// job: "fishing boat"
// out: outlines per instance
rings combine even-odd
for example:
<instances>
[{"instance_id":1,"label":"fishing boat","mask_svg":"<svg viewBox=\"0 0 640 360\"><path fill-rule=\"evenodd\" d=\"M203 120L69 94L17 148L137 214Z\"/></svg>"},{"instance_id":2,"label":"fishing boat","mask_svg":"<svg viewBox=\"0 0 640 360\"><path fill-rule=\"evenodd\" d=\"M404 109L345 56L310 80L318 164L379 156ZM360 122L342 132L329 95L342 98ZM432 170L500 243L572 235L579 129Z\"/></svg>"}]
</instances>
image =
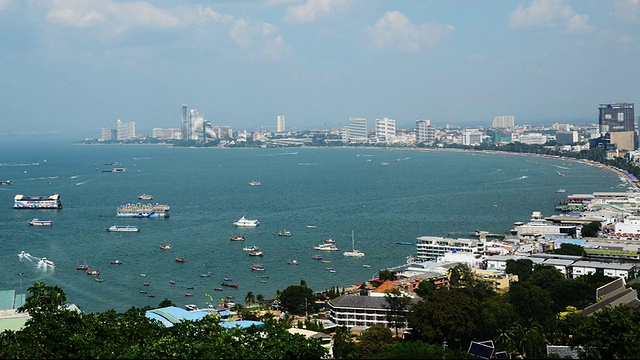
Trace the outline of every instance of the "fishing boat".
<instances>
[{"instance_id":1,"label":"fishing boat","mask_svg":"<svg viewBox=\"0 0 640 360\"><path fill-rule=\"evenodd\" d=\"M137 227L129 225L124 226L114 225L106 229L109 232L139 232L139 230Z\"/></svg>"},{"instance_id":2,"label":"fishing boat","mask_svg":"<svg viewBox=\"0 0 640 360\"><path fill-rule=\"evenodd\" d=\"M238 220L234 222L233 221L233 225L239 227L256 227L259 225L259 221L256 219L246 219L244 215Z\"/></svg>"},{"instance_id":3,"label":"fishing boat","mask_svg":"<svg viewBox=\"0 0 640 360\"><path fill-rule=\"evenodd\" d=\"M323 256L321 255L316 255L312 256L313 259L318 260L322 260L323 258Z\"/></svg>"},{"instance_id":4,"label":"fishing boat","mask_svg":"<svg viewBox=\"0 0 640 360\"><path fill-rule=\"evenodd\" d=\"M28 222L29 225L36 226L52 226L52 220L50 219L34 218Z\"/></svg>"},{"instance_id":5,"label":"fishing boat","mask_svg":"<svg viewBox=\"0 0 640 360\"><path fill-rule=\"evenodd\" d=\"M89 268L87 264L86 263L84 264L80 264L76 266L76 269L79 270L85 270L85 271Z\"/></svg>"},{"instance_id":6,"label":"fishing boat","mask_svg":"<svg viewBox=\"0 0 640 360\"><path fill-rule=\"evenodd\" d=\"M144 193L140 195L139 194L138 199L143 200L153 200L153 196L152 195L144 194Z\"/></svg>"},{"instance_id":7,"label":"fishing boat","mask_svg":"<svg viewBox=\"0 0 640 360\"><path fill-rule=\"evenodd\" d=\"M222 284L221 282L221 286L231 287L234 288L238 288L239 286L239 284L223 282Z\"/></svg>"},{"instance_id":8,"label":"fishing boat","mask_svg":"<svg viewBox=\"0 0 640 360\"><path fill-rule=\"evenodd\" d=\"M86 270L86 274L89 275L91 275L96 276L100 274L100 270L97 268L89 268Z\"/></svg>"},{"instance_id":9,"label":"fishing boat","mask_svg":"<svg viewBox=\"0 0 640 360\"><path fill-rule=\"evenodd\" d=\"M256 181L253 181L249 182L249 185L252 186L260 186L261 184L261 182Z\"/></svg>"},{"instance_id":10,"label":"fishing boat","mask_svg":"<svg viewBox=\"0 0 640 360\"><path fill-rule=\"evenodd\" d=\"M347 251L343 253L344 256L351 257L361 257L366 255L364 253L360 251L355 249L355 242L354 233L352 230L352 251Z\"/></svg>"},{"instance_id":11,"label":"fishing boat","mask_svg":"<svg viewBox=\"0 0 640 360\"><path fill-rule=\"evenodd\" d=\"M176 257L175 260L176 262L183 263L185 262L185 259L182 257Z\"/></svg>"},{"instance_id":12,"label":"fishing boat","mask_svg":"<svg viewBox=\"0 0 640 360\"><path fill-rule=\"evenodd\" d=\"M94 281L99 282L104 282L104 279L102 278L95 278Z\"/></svg>"},{"instance_id":13,"label":"fishing boat","mask_svg":"<svg viewBox=\"0 0 640 360\"><path fill-rule=\"evenodd\" d=\"M168 244L162 244L161 243L160 248L166 250L170 250L172 249L172 245Z\"/></svg>"},{"instance_id":14,"label":"fishing boat","mask_svg":"<svg viewBox=\"0 0 640 360\"><path fill-rule=\"evenodd\" d=\"M251 251L250 253L249 251L249 256L263 256L264 254L264 252L262 251Z\"/></svg>"},{"instance_id":15,"label":"fishing boat","mask_svg":"<svg viewBox=\"0 0 640 360\"><path fill-rule=\"evenodd\" d=\"M223 291L223 289L219 287L214 287L214 291Z\"/></svg>"},{"instance_id":16,"label":"fishing boat","mask_svg":"<svg viewBox=\"0 0 640 360\"><path fill-rule=\"evenodd\" d=\"M257 246L253 245L249 246L246 246L242 249L245 251L257 251L260 249Z\"/></svg>"},{"instance_id":17,"label":"fishing boat","mask_svg":"<svg viewBox=\"0 0 640 360\"><path fill-rule=\"evenodd\" d=\"M255 264L249 267L254 271L265 271L265 266L262 264Z\"/></svg>"},{"instance_id":18,"label":"fishing boat","mask_svg":"<svg viewBox=\"0 0 640 360\"><path fill-rule=\"evenodd\" d=\"M283 230L278 231L278 235L281 236L283 236L288 237L292 235L292 233L290 231L286 230L283 229Z\"/></svg>"},{"instance_id":19,"label":"fishing boat","mask_svg":"<svg viewBox=\"0 0 640 360\"><path fill-rule=\"evenodd\" d=\"M233 241L243 241L245 240L245 236L242 234L237 234L239 235L234 235L230 236L230 240Z\"/></svg>"}]
</instances>

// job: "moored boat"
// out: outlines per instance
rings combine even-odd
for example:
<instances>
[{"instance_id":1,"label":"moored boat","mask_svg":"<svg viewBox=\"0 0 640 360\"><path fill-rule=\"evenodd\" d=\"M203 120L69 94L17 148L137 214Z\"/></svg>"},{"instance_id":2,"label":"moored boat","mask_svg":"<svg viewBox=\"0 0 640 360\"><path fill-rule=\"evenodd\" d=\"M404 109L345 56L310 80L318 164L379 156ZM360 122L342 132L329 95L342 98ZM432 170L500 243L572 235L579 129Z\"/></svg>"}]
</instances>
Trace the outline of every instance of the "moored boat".
<instances>
[{"instance_id":1,"label":"moored boat","mask_svg":"<svg viewBox=\"0 0 640 360\"><path fill-rule=\"evenodd\" d=\"M249 267L254 271L265 271L265 266L262 264L255 264Z\"/></svg>"},{"instance_id":2,"label":"moored boat","mask_svg":"<svg viewBox=\"0 0 640 360\"><path fill-rule=\"evenodd\" d=\"M125 218L169 218L170 205L154 204L144 204L138 203L136 204L128 204L120 206L117 209L116 217Z\"/></svg>"},{"instance_id":3,"label":"moored boat","mask_svg":"<svg viewBox=\"0 0 640 360\"><path fill-rule=\"evenodd\" d=\"M244 215L238 220L234 222L233 221L233 225L239 227L256 227L259 225L259 221L256 219L246 219Z\"/></svg>"},{"instance_id":4,"label":"moored boat","mask_svg":"<svg viewBox=\"0 0 640 360\"><path fill-rule=\"evenodd\" d=\"M265 252L257 250L259 251L253 251L249 252L249 255L252 256L263 256Z\"/></svg>"},{"instance_id":5,"label":"moored boat","mask_svg":"<svg viewBox=\"0 0 640 360\"><path fill-rule=\"evenodd\" d=\"M29 225L36 226L52 226L53 222L49 219L35 218L28 222Z\"/></svg>"},{"instance_id":6,"label":"moored boat","mask_svg":"<svg viewBox=\"0 0 640 360\"><path fill-rule=\"evenodd\" d=\"M243 241L245 240L245 236L242 234L237 234L239 235L234 235L230 236L230 240L233 241Z\"/></svg>"},{"instance_id":7,"label":"moored boat","mask_svg":"<svg viewBox=\"0 0 640 360\"><path fill-rule=\"evenodd\" d=\"M249 246L246 246L242 249L245 251L257 251L260 249L257 246L253 245Z\"/></svg>"},{"instance_id":8,"label":"moored boat","mask_svg":"<svg viewBox=\"0 0 640 360\"><path fill-rule=\"evenodd\" d=\"M286 230L280 230L279 232L278 230L278 235L281 236L283 236L288 237L292 235L292 233L290 231Z\"/></svg>"},{"instance_id":9,"label":"moored boat","mask_svg":"<svg viewBox=\"0 0 640 360\"><path fill-rule=\"evenodd\" d=\"M138 199L143 200L153 200L153 196L152 195L144 194L144 193L140 195L139 194Z\"/></svg>"},{"instance_id":10,"label":"moored boat","mask_svg":"<svg viewBox=\"0 0 640 360\"><path fill-rule=\"evenodd\" d=\"M314 247L315 250L326 251L338 251L339 249L333 244L321 244Z\"/></svg>"},{"instance_id":11,"label":"moored boat","mask_svg":"<svg viewBox=\"0 0 640 360\"><path fill-rule=\"evenodd\" d=\"M104 279L102 278L95 278L94 281L99 282L104 282Z\"/></svg>"},{"instance_id":12,"label":"moored boat","mask_svg":"<svg viewBox=\"0 0 640 360\"><path fill-rule=\"evenodd\" d=\"M234 288L238 288L239 286L239 284L223 282L222 284L221 282L221 286L231 287Z\"/></svg>"},{"instance_id":13,"label":"moored boat","mask_svg":"<svg viewBox=\"0 0 640 360\"><path fill-rule=\"evenodd\" d=\"M223 289L219 287L214 287L214 291L223 291Z\"/></svg>"},{"instance_id":14,"label":"moored boat","mask_svg":"<svg viewBox=\"0 0 640 360\"><path fill-rule=\"evenodd\" d=\"M168 244L161 244L160 247L161 249L166 250L170 250L172 249L172 245Z\"/></svg>"},{"instance_id":15,"label":"moored boat","mask_svg":"<svg viewBox=\"0 0 640 360\"><path fill-rule=\"evenodd\" d=\"M176 262L183 263L186 261L183 257L176 257L175 260Z\"/></svg>"},{"instance_id":16,"label":"moored boat","mask_svg":"<svg viewBox=\"0 0 640 360\"><path fill-rule=\"evenodd\" d=\"M129 225L121 226L123 225L113 225L106 229L109 232L139 232L139 228Z\"/></svg>"},{"instance_id":17,"label":"moored boat","mask_svg":"<svg viewBox=\"0 0 640 360\"><path fill-rule=\"evenodd\" d=\"M323 256L321 255L316 255L312 256L313 259L318 260L322 260L323 258Z\"/></svg>"},{"instance_id":18,"label":"moored boat","mask_svg":"<svg viewBox=\"0 0 640 360\"><path fill-rule=\"evenodd\" d=\"M111 260L110 263L113 264L122 264L122 261L120 260Z\"/></svg>"},{"instance_id":19,"label":"moored boat","mask_svg":"<svg viewBox=\"0 0 640 360\"><path fill-rule=\"evenodd\" d=\"M324 243L329 243L329 244L337 242L336 241L336 240L332 238L328 238L324 240Z\"/></svg>"},{"instance_id":20,"label":"moored boat","mask_svg":"<svg viewBox=\"0 0 640 360\"><path fill-rule=\"evenodd\" d=\"M192 297L193 295L193 293L188 293L188 292L183 295L186 297Z\"/></svg>"},{"instance_id":21,"label":"moored boat","mask_svg":"<svg viewBox=\"0 0 640 360\"><path fill-rule=\"evenodd\" d=\"M97 268L89 268L86 270L86 274L89 275L96 276L100 274L100 270Z\"/></svg>"},{"instance_id":22,"label":"moored boat","mask_svg":"<svg viewBox=\"0 0 640 360\"><path fill-rule=\"evenodd\" d=\"M353 250L344 252L343 255L349 257L361 257L365 256L365 254L359 250L355 249L355 240L353 230L352 232L352 249Z\"/></svg>"},{"instance_id":23,"label":"moored boat","mask_svg":"<svg viewBox=\"0 0 640 360\"><path fill-rule=\"evenodd\" d=\"M61 201L60 194L55 194L47 197L39 196L27 196L19 194L14 196L14 209L62 209L63 207Z\"/></svg>"},{"instance_id":24,"label":"moored boat","mask_svg":"<svg viewBox=\"0 0 640 360\"><path fill-rule=\"evenodd\" d=\"M249 185L252 186L260 186L261 184L260 182L256 181L253 181L249 182Z\"/></svg>"},{"instance_id":25,"label":"moored boat","mask_svg":"<svg viewBox=\"0 0 640 360\"><path fill-rule=\"evenodd\" d=\"M294 265L298 265L299 263L299 261L295 259L294 260L288 261L287 264Z\"/></svg>"},{"instance_id":26,"label":"moored boat","mask_svg":"<svg viewBox=\"0 0 640 360\"><path fill-rule=\"evenodd\" d=\"M80 264L76 266L76 269L79 270L85 270L85 271L89 268L87 264Z\"/></svg>"}]
</instances>

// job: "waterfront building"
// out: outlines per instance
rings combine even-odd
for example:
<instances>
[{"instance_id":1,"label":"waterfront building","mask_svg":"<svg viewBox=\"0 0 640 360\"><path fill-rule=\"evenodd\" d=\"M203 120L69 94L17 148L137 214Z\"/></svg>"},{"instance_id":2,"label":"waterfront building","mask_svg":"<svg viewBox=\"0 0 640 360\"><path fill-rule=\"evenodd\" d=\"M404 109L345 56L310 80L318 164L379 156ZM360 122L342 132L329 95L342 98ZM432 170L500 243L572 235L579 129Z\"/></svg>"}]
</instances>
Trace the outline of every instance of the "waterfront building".
<instances>
[{"instance_id":1,"label":"waterfront building","mask_svg":"<svg viewBox=\"0 0 640 360\"><path fill-rule=\"evenodd\" d=\"M431 146L436 140L436 128L432 125L430 120L426 119L421 119L416 121L416 141L418 144L423 143L426 145Z\"/></svg>"},{"instance_id":2,"label":"waterfront building","mask_svg":"<svg viewBox=\"0 0 640 360\"><path fill-rule=\"evenodd\" d=\"M278 133L285 132L285 117L282 115L278 115L276 118L276 132Z\"/></svg>"},{"instance_id":3,"label":"waterfront building","mask_svg":"<svg viewBox=\"0 0 640 360\"><path fill-rule=\"evenodd\" d=\"M577 131L557 131L555 137L556 135L556 140L557 144L562 145L571 145L579 141L579 136Z\"/></svg>"},{"instance_id":4,"label":"waterfront building","mask_svg":"<svg viewBox=\"0 0 640 360\"><path fill-rule=\"evenodd\" d=\"M175 139L177 140L181 138L181 130L178 128L153 128L151 137L153 138L162 139Z\"/></svg>"},{"instance_id":5,"label":"waterfront building","mask_svg":"<svg viewBox=\"0 0 640 360\"><path fill-rule=\"evenodd\" d=\"M101 130L101 136L99 140L100 141L110 141L112 138L112 134L110 129L105 127L102 127Z\"/></svg>"},{"instance_id":6,"label":"waterfront building","mask_svg":"<svg viewBox=\"0 0 640 360\"><path fill-rule=\"evenodd\" d=\"M520 134L518 141L524 144L533 145L542 145L546 143L547 142L547 138L544 134L536 133L527 133L525 134Z\"/></svg>"},{"instance_id":7,"label":"waterfront building","mask_svg":"<svg viewBox=\"0 0 640 360\"><path fill-rule=\"evenodd\" d=\"M599 109L599 127L601 133L605 133L635 131L635 126L634 103L614 103L612 104L600 104Z\"/></svg>"},{"instance_id":8,"label":"waterfront building","mask_svg":"<svg viewBox=\"0 0 640 360\"><path fill-rule=\"evenodd\" d=\"M495 116L492 123L492 128L500 129L500 128L504 129L513 128L515 125L515 117L512 115L505 115L503 116Z\"/></svg>"},{"instance_id":9,"label":"waterfront building","mask_svg":"<svg viewBox=\"0 0 640 360\"><path fill-rule=\"evenodd\" d=\"M579 226L568 224L555 223L551 221L546 220L539 211L534 211L529 222L516 225L512 231L512 235L516 235L522 239L529 239L533 240L542 239L560 234L569 237L579 237Z\"/></svg>"},{"instance_id":10,"label":"waterfront building","mask_svg":"<svg viewBox=\"0 0 640 360\"><path fill-rule=\"evenodd\" d=\"M367 119L358 117L351 117L349 120L348 137L348 141L352 143L368 143L368 136Z\"/></svg>"},{"instance_id":11,"label":"waterfront building","mask_svg":"<svg viewBox=\"0 0 640 360\"><path fill-rule=\"evenodd\" d=\"M476 254L483 254L485 249L484 242L476 239L466 239L460 238L456 239L432 236L422 236L417 238L416 239L416 257L418 261L435 260L444 256L448 252L456 252Z\"/></svg>"},{"instance_id":12,"label":"waterfront building","mask_svg":"<svg viewBox=\"0 0 640 360\"><path fill-rule=\"evenodd\" d=\"M610 144L614 144L617 150L621 150L632 151L636 149L636 135L635 131L626 131L622 132L609 132L609 140Z\"/></svg>"},{"instance_id":13,"label":"waterfront building","mask_svg":"<svg viewBox=\"0 0 640 360\"><path fill-rule=\"evenodd\" d=\"M118 118L116 125L116 131L117 133L116 140L121 141L130 139L135 138L136 134L135 127L135 122L126 123L119 119Z\"/></svg>"},{"instance_id":14,"label":"waterfront building","mask_svg":"<svg viewBox=\"0 0 640 360\"><path fill-rule=\"evenodd\" d=\"M395 138L396 134L396 122L394 119L390 119L386 118L380 119L376 119L375 128L375 133L378 141L383 142L389 144Z\"/></svg>"},{"instance_id":15,"label":"waterfront building","mask_svg":"<svg viewBox=\"0 0 640 360\"><path fill-rule=\"evenodd\" d=\"M462 144L465 145L475 146L480 145L483 141L484 137L483 133L476 129L466 129L462 134Z\"/></svg>"},{"instance_id":16,"label":"waterfront building","mask_svg":"<svg viewBox=\"0 0 640 360\"><path fill-rule=\"evenodd\" d=\"M232 139L233 137L233 131L231 127L229 126L212 126L212 131L215 135L215 138L220 139Z\"/></svg>"}]
</instances>

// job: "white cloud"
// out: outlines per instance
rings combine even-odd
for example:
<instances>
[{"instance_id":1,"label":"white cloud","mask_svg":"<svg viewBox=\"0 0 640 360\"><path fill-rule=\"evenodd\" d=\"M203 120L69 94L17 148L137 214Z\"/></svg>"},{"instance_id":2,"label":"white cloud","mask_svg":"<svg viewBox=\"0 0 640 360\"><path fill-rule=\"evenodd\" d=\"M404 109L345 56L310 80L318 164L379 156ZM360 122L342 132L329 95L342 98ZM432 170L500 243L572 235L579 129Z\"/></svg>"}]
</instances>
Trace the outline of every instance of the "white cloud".
<instances>
[{"instance_id":1,"label":"white cloud","mask_svg":"<svg viewBox=\"0 0 640 360\"><path fill-rule=\"evenodd\" d=\"M452 25L444 24L425 24L417 25L412 23L403 13L396 11L386 13L371 26L367 30L373 45L379 48L394 48L396 49L418 51L428 46L435 46L452 34L455 29Z\"/></svg>"},{"instance_id":2,"label":"white cloud","mask_svg":"<svg viewBox=\"0 0 640 360\"><path fill-rule=\"evenodd\" d=\"M566 31L574 34L591 32L595 30L594 26L588 24L588 15L580 14L576 14L570 6L564 3L564 0L532 0L528 7L519 6L512 12L508 16L508 22L511 28L516 29L529 29L552 28L564 26Z\"/></svg>"},{"instance_id":3,"label":"white cloud","mask_svg":"<svg viewBox=\"0 0 640 360\"><path fill-rule=\"evenodd\" d=\"M627 22L636 22L640 20L640 0L616 0L614 4L612 14L616 17L621 19Z\"/></svg>"},{"instance_id":4,"label":"white cloud","mask_svg":"<svg viewBox=\"0 0 640 360\"><path fill-rule=\"evenodd\" d=\"M47 20L54 24L79 28L98 28L107 27L112 31L118 33L131 28L140 27L171 28L180 26L180 20L168 11L154 6L146 2L141 1L123 2L118 2L110 0L54 0L51 4L46 16Z\"/></svg>"},{"instance_id":5,"label":"white cloud","mask_svg":"<svg viewBox=\"0 0 640 360\"><path fill-rule=\"evenodd\" d=\"M0 0L0 11L4 10L5 9L9 6L12 1L13 0Z\"/></svg>"},{"instance_id":6,"label":"white cloud","mask_svg":"<svg viewBox=\"0 0 640 360\"><path fill-rule=\"evenodd\" d=\"M294 23L312 23L321 18L330 16L336 12L345 8L349 2L348 0L307 0L304 4L293 6L287 9L284 18L285 22Z\"/></svg>"},{"instance_id":7,"label":"white cloud","mask_svg":"<svg viewBox=\"0 0 640 360\"><path fill-rule=\"evenodd\" d=\"M216 23L223 25L229 28L228 32L230 40L239 47L244 49L258 51L265 59L273 61L281 58L289 53L289 49L280 33L275 25L260 21L252 21L242 18L237 18L231 15L220 14L209 8L200 10L200 14Z\"/></svg>"}]
</instances>

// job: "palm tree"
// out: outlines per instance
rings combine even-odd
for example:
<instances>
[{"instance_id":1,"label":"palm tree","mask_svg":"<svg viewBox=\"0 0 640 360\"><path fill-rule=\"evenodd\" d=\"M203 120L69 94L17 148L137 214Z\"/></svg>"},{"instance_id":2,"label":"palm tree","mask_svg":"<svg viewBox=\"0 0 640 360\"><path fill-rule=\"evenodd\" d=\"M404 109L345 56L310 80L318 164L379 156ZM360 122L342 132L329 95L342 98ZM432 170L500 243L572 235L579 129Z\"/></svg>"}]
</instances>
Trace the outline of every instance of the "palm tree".
<instances>
[{"instance_id":1,"label":"palm tree","mask_svg":"<svg viewBox=\"0 0 640 360\"><path fill-rule=\"evenodd\" d=\"M255 304L255 297L253 292L251 291L249 291L246 295L244 301L247 306L251 306L254 302Z\"/></svg>"},{"instance_id":2,"label":"palm tree","mask_svg":"<svg viewBox=\"0 0 640 360\"><path fill-rule=\"evenodd\" d=\"M255 301L260 305L261 310L264 305L265 299L263 295L261 294L257 294Z\"/></svg>"}]
</instances>

